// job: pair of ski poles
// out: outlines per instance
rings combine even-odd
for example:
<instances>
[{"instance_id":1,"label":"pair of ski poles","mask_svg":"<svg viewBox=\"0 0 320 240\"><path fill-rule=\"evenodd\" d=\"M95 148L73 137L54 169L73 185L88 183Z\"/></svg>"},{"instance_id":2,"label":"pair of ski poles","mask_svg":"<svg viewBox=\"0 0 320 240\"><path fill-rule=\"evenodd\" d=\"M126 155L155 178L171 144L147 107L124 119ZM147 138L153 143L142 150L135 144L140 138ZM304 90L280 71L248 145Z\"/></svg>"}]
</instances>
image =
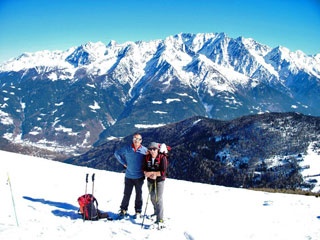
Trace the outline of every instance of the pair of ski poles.
<instances>
[{"instance_id":1,"label":"pair of ski poles","mask_svg":"<svg viewBox=\"0 0 320 240\"><path fill-rule=\"evenodd\" d=\"M85 214L87 207L87 192L88 178L89 174L87 172L86 176L86 180L85 193L85 206L83 210L83 221L85 221L85 218L86 214ZM93 204L94 195L93 197L94 191L94 187L95 173L93 173L92 176L92 186L91 203L91 209L93 209L93 205L94 203ZM91 222L93 217L93 215L92 217L93 211L91 211Z\"/></svg>"},{"instance_id":2,"label":"pair of ski poles","mask_svg":"<svg viewBox=\"0 0 320 240\"><path fill-rule=\"evenodd\" d=\"M141 228L143 228L144 224L144 222L146 214L148 204L150 195L151 195L152 186L154 185L150 184L149 191L148 195L145 209L142 223ZM157 197L157 183L155 180L154 184L155 190L155 198L156 202L158 202Z\"/></svg>"}]
</instances>

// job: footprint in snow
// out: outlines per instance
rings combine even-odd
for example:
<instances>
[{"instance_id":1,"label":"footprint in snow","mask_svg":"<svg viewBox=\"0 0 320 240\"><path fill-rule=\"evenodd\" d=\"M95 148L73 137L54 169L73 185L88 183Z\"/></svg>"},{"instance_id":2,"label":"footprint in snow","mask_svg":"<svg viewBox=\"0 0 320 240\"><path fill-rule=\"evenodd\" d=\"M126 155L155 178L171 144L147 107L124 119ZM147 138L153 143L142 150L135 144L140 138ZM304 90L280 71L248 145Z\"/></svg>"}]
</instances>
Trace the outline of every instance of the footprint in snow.
<instances>
[{"instance_id":1,"label":"footprint in snow","mask_svg":"<svg viewBox=\"0 0 320 240\"><path fill-rule=\"evenodd\" d=\"M194 240L194 239L191 235L186 232L184 232L184 236L185 236L187 240Z\"/></svg>"},{"instance_id":2,"label":"footprint in snow","mask_svg":"<svg viewBox=\"0 0 320 240\"><path fill-rule=\"evenodd\" d=\"M273 201L264 201L263 206L269 206L273 204Z\"/></svg>"}]
</instances>

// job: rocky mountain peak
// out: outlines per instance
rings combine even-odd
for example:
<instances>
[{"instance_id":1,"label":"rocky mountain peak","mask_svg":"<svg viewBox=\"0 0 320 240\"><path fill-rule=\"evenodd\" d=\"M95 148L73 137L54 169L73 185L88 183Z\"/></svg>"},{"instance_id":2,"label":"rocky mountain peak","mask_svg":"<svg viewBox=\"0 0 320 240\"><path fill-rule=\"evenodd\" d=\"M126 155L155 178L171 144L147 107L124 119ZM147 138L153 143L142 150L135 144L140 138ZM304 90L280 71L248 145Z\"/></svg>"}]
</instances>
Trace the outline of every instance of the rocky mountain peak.
<instances>
[{"instance_id":1,"label":"rocky mountain peak","mask_svg":"<svg viewBox=\"0 0 320 240\"><path fill-rule=\"evenodd\" d=\"M202 116L225 120L229 120L240 116L274 111L281 112L295 111L309 115L320 115L318 104L320 100L320 68L319 55L308 56L300 52L293 52L283 47L271 48L252 39L241 37L234 39L223 33L180 33L161 40L130 42L120 44L112 41L107 45L101 42L94 43L90 42L64 51L42 51L24 54L0 65L0 135L10 143L22 143L35 147L67 150L72 154L81 153L89 149L92 145L109 137L122 137L143 128L160 126L194 116Z\"/></svg>"}]
</instances>

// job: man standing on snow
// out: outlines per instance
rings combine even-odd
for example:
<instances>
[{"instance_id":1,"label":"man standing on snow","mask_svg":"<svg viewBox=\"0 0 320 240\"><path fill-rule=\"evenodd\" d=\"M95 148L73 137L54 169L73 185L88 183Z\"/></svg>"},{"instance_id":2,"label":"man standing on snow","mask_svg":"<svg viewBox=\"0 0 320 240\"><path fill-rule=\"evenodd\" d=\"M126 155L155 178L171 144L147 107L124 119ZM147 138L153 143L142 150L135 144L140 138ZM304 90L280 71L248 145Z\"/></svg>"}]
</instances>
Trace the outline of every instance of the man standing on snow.
<instances>
[{"instance_id":1,"label":"man standing on snow","mask_svg":"<svg viewBox=\"0 0 320 240\"><path fill-rule=\"evenodd\" d=\"M144 174L142 170L143 161L147 151L147 148L141 145L142 141L142 136L138 133L133 136L133 142L130 146L126 146L116 151L114 154L117 160L123 165L126 170L125 176L125 180L124 195L121 204L119 213L119 217L122 218L127 215L127 212L129 203L133 188L134 186L136 192L135 207L136 217L141 216L142 204L143 204L142 197L142 187L145 179Z\"/></svg>"}]
</instances>

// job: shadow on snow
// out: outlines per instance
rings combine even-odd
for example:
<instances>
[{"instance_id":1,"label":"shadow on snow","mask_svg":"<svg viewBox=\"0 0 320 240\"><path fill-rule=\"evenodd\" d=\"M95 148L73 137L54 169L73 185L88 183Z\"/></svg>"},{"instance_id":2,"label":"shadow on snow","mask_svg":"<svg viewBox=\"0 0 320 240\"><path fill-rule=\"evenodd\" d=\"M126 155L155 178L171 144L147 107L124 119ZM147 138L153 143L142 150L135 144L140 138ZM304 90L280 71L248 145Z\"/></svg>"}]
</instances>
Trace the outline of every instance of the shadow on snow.
<instances>
[{"instance_id":1,"label":"shadow on snow","mask_svg":"<svg viewBox=\"0 0 320 240\"><path fill-rule=\"evenodd\" d=\"M30 201L34 202L38 202L44 204L58 208L60 209L52 210L52 212L55 216L62 217L68 217L72 219L78 219L82 217L77 212L79 208L75 206L68 203L58 202L51 201L43 199L32 198L27 196L24 196L23 198ZM65 210L60 210L63 209Z\"/></svg>"},{"instance_id":2,"label":"shadow on snow","mask_svg":"<svg viewBox=\"0 0 320 240\"><path fill-rule=\"evenodd\" d=\"M73 220L78 219L82 219L82 216L78 213L79 207L77 207L71 204L62 202L56 202L48 200L38 198L27 197L29 196L23 196L23 199L25 199L29 201L42 203L43 204L55 207L60 209L58 209L52 210L52 212L55 216L62 217L68 217ZM117 215L117 214L110 212L108 212L109 216L113 218L114 219Z\"/></svg>"}]
</instances>

